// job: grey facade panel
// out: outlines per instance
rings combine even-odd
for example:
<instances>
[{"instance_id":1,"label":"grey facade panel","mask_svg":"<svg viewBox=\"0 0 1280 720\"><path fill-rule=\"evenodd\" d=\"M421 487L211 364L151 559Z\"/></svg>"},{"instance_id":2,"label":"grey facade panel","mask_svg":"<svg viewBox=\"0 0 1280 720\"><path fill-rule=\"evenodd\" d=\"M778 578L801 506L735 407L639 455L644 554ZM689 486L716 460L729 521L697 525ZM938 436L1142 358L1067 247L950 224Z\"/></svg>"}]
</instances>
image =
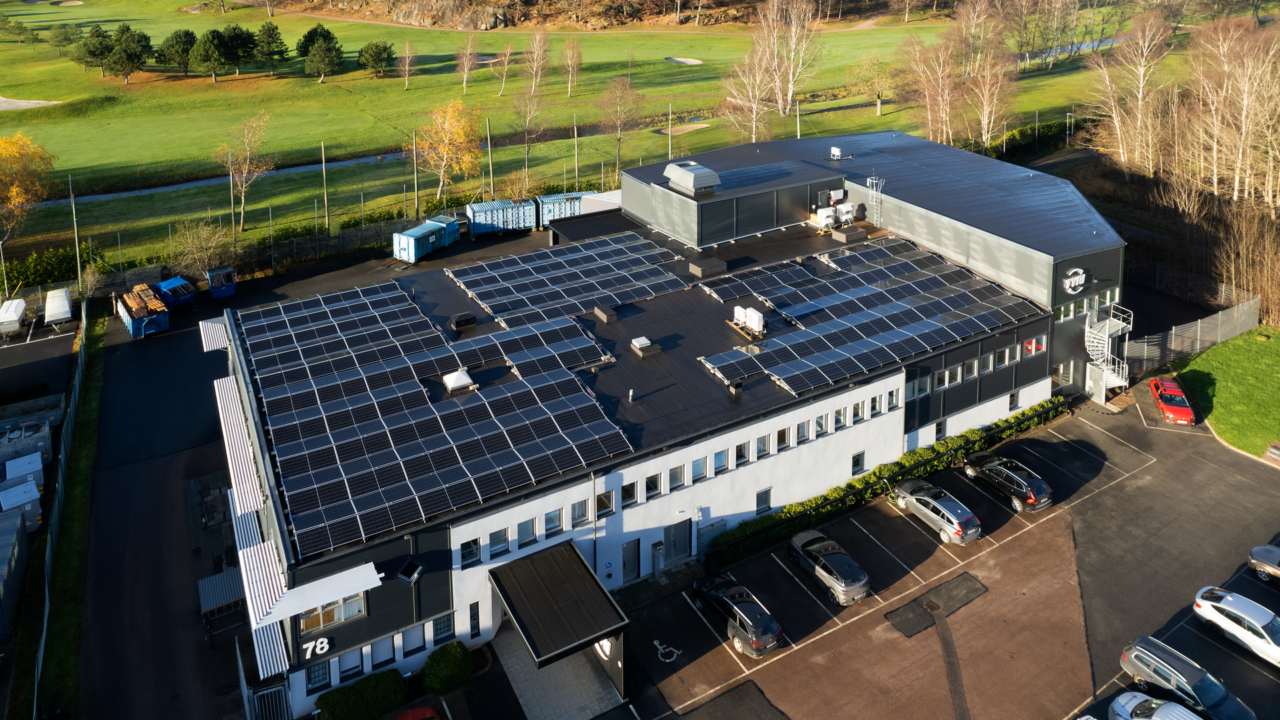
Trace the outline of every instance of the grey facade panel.
<instances>
[{"instance_id":1,"label":"grey facade panel","mask_svg":"<svg viewBox=\"0 0 1280 720\"><path fill-rule=\"evenodd\" d=\"M1024 359L1016 364L1016 386L1021 387L1040 380L1049 375L1049 353L1042 353L1033 357Z\"/></svg>"},{"instance_id":2,"label":"grey facade panel","mask_svg":"<svg viewBox=\"0 0 1280 720\"><path fill-rule=\"evenodd\" d=\"M952 350L947 351L946 356L946 366L950 367L976 358L980 355L981 343L970 343L970 344L958 347Z\"/></svg>"},{"instance_id":3,"label":"grey facade panel","mask_svg":"<svg viewBox=\"0 0 1280 720\"><path fill-rule=\"evenodd\" d=\"M943 399L942 408L944 416L949 416L978 405L978 381L967 381L946 389L942 394Z\"/></svg>"},{"instance_id":4,"label":"grey facade panel","mask_svg":"<svg viewBox=\"0 0 1280 720\"><path fill-rule=\"evenodd\" d=\"M733 201L736 206L736 226L735 237L751 233L763 232L775 229L779 225L776 221L776 192L772 191L756 195L738 198Z\"/></svg>"},{"instance_id":5,"label":"grey facade panel","mask_svg":"<svg viewBox=\"0 0 1280 720\"><path fill-rule=\"evenodd\" d=\"M648 184L623 174L621 182L622 205L628 213L645 222L650 222L652 214L652 190Z\"/></svg>"},{"instance_id":6,"label":"grey facade panel","mask_svg":"<svg viewBox=\"0 0 1280 720\"><path fill-rule=\"evenodd\" d=\"M650 190L652 206L650 222L654 227L682 242L692 245L697 243L699 214L697 203L692 199L681 195L664 187L651 186Z\"/></svg>"},{"instance_id":7,"label":"grey facade panel","mask_svg":"<svg viewBox=\"0 0 1280 720\"><path fill-rule=\"evenodd\" d=\"M1094 296L1108 289L1121 286L1123 273L1123 248L1116 248L1058 262L1054 265L1052 306L1057 307L1077 298L1086 298ZM1074 283L1070 282L1071 278L1077 278Z\"/></svg>"},{"instance_id":8,"label":"grey facade panel","mask_svg":"<svg viewBox=\"0 0 1280 720\"><path fill-rule=\"evenodd\" d=\"M699 218L699 229L698 238L700 243L713 243L731 239L736 236L735 227L735 199L728 199L698 206Z\"/></svg>"},{"instance_id":9,"label":"grey facade panel","mask_svg":"<svg viewBox=\"0 0 1280 720\"><path fill-rule=\"evenodd\" d=\"M779 189L777 193L777 211L779 224L791 224L805 221L809 216L807 200L808 189L804 186Z\"/></svg>"},{"instance_id":10,"label":"grey facade panel","mask_svg":"<svg viewBox=\"0 0 1280 720\"><path fill-rule=\"evenodd\" d=\"M1004 367L980 377L979 382L980 384L978 402L982 403L1011 392L1015 386L1015 369L1011 367Z\"/></svg>"}]
</instances>

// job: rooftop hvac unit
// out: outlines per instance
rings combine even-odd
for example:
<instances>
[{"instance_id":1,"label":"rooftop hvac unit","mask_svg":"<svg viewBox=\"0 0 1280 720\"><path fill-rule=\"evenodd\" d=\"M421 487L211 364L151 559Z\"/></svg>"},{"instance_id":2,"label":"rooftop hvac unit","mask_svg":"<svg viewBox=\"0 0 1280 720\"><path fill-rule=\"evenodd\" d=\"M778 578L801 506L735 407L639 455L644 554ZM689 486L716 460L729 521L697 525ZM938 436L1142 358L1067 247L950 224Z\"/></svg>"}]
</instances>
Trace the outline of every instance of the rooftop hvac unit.
<instances>
[{"instance_id":1,"label":"rooftop hvac unit","mask_svg":"<svg viewBox=\"0 0 1280 720\"><path fill-rule=\"evenodd\" d=\"M746 309L741 306L734 306L734 320L735 324L746 326Z\"/></svg>"},{"instance_id":2,"label":"rooftop hvac unit","mask_svg":"<svg viewBox=\"0 0 1280 720\"><path fill-rule=\"evenodd\" d=\"M834 189L830 191L830 197L832 201L838 201L844 199L845 195L844 189Z\"/></svg>"},{"instance_id":3,"label":"rooftop hvac unit","mask_svg":"<svg viewBox=\"0 0 1280 720\"><path fill-rule=\"evenodd\" d=\"M831 154L830 159L833 160L841 160L842 156L841 148L832 146L830 149Z\"/></svg>"},{"instance_id":4,"label":"rooftop hvac unit","mask_svg":"<svg viewBox=\"0 0 1280 720\"><path fill-rule=\"evenodd\" d=\"M745 311L745 325L757 333L763 333L765 330L765 322L763 314L760 311L753 308L747 308Z\"/></svg>"},{"instance_id":5,"label":"rooftop hvac unit","mask_svg":"<svg viewBox=\"0 0 1280 720\"><path fill-rule=\"evenodd\" d=\"M855 213L853 205L850 203L843 203L838 205L836 209L838 219L841 224L849 224L855 222Z\"/></svg>"},{"instance_id":6,"label":"rooftop hvac unit","mask_svg":"<svg viewBox=\"0 0 1280 720\"><path fill-rule=\"evenodd\" d=\"M819 230L831 229L834 225L835 219L835 209L828 207L822 207L817 210L816 217L816 224Z\"/></svg>"},{"instance_id":7,"label":"rooftop hvac unit","mask_svg":"<svg viewBox=\"0 0 1280 720\"><path fill-rule=\"evenodd\" d=\"M641 337L633 338L632 345L637 349L643 349L648 347L651 345L651 341L646 337Z\"/></svg>"},{"instance_id":8,"label":"rooftop hvac unit","mask_svg":"<svg viewBox=\"0 0 1280 720\"><path fill-rule=\"evenodd\" d=\"M450 393L464 391L474 388L475 385L466 370L458 370L456 372L443 376L442 381Z\"/></svg>"},{"instance_id":9,"label":"rooftop hvac unit","mask_svg":"<svg viewBox=\"0 0 1280 720\"><path fill-rule=\"evenodd\" d=\"M664 176L668 178L670 187L688 195L700 195L714 192L715 187L720 182L717 173L693 161L668 163L664 170Z\"/></svg>"}]
</instances>

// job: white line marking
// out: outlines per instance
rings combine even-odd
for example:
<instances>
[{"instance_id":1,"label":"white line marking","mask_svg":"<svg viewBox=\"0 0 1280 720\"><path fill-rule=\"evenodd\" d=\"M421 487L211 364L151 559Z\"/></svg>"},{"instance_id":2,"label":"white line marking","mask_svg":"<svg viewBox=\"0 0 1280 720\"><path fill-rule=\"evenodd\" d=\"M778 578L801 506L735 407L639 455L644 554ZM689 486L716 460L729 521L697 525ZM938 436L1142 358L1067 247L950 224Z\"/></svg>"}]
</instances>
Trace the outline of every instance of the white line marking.
<instances>
[{"instance_id":1,"label":"white line marking","mask_svg":"<svg viewBox=\"0 0 1280 720\"><path fill-rule=\"evenodd\" d=\"M1280 592L1280 587L1276 587L1275 583L1271 582L1264 582L1258 579L1252 570L1247 571L1249 572L1242 574L1259 587L1268 589L1273 592Z\"/></svg>"},{"instance_id":2,"label":"white line marking","mask_svg":"<svg viewBox=\"0 0 1280 720\"><path fill-rule=\"evenodd\" d=\"M1188 630L1206 639L1225 650L1230 654L1237 657L1250 667L1274 682L1280 684L1280 678L1276 677L1266 670L1249 661L1256 658L1256 656L1246 657L1242 657L1236 651L1239 646L1232 642L1230 646L1221 640L1205 634L1193 627L1189 627Z\"/></svg>"},{"instance_id":3,"label":"white line marking","mask_svg":"<svg viewBox=\"0 0 1280 720\"><path fill-rule=\"evenodd\" d=\"M1123 683L1119 683L1118 680L1125 673L1122 671L1106 683L1072 711L1064 717L1064 720L1073 720L1082 709L1092 702L1096 702L1100 697L1106 694L1106 689L1113 683L1117 683L1123 690Z\"/></svg>"},{"instance_id":4,"label":"white line marking","mask_svg":"<svg viewBox=\"0 0 1280 720\"><path fill-rule=\"evenodd\" d=\"M1082 452L1103 462L1117 471L1124 472L1122 469L1107 460L1103 457L1096 454L1085 449L1083 445L1064 436L1051 429L1049 432L1057 436L1064 441L1076 447Z\"/></svg>"},{"instance_id":5,"label":"white line marking","mask_svg":"<svg viewBox=\"0 0 1280 720\"><path fill-rule=\"evenodd\" d=\"M923 579L919 576L909 567L899 559L890 551L873 535L867 531L854 519L850 518L852 523L866 534L892 558L901 566L906 570L914 577L923 584Z\"/></svg>"},{"instance_id":6,"label":"white line marking","mask_svg":"<svg viewBox=\"0 0 1280 720\"><path fill-rule=\"evenodd\" d=\"M908 516L905 512L897 508L896 504L890 502L890 506L900 515L908 520L909 524L934 542L959 564L960 560L953 554L949 550L946 545L950 543L944 543L938 539L938 537L926 531L917 524L912 516Z\"/></svg>"},{"instance_id":7,"label":"white line marking","mask_svg":"<svg viewBox=\"0 0 1280 720\"><path fill-rule=\"evenodd\" d=\"M1115 480L1091 491L1089 494L1073 499L1066 503L1058 507L1070 507L1081 501L1090 497L1120 482L1131 475L1146 468L1157 461L1154 458L1143 466L1123 475Z\"/></svg>"},{"instance_id":8,"label":"white line marking","mask_svg":"<svg viewBox=\"0 0 1280 720\"><path fill-rule=\"evenodd\" d=\"M794 575L782 560L772 553L768 555L773 558L792 579L799 585L806 595L810 597L833 619L839 624L843 624L839 620L817 597L813 595L805 585Z\"/></svg>"},{"instance_id":9,"label":"white line marking","mask_svg":"<svg viewBox=\"0 0 1280 720\"><path fill-rule=\"evenodd\" d=\"M452 720L452 716L450 711L443 697L441 697L441 701L442 707L446 713L446 717L448 720Z\"/></svg>"},{"instance_id":10,"label":"white line marking","mask_svg":"<svg viewBox=\"0 0 1280 720\"><path fill-rule=\"evenodd\" d=\"M715 638L719 640L720 636L709 622L698 609L696 605L689 598L685 592L681 590L681 594L686 600L690 606L700 618ZM748 672L746 668L738 657L736 652L731 645L726 641L719 641L720 645L726 649L744 672Z\"/></svg>"},{"instance_id":11,"label":"white line marking","mask_svg":"<svg viewBox=\"0 0 1280 720\"><path fill-rule=\"evenodd\" d=\"M632 705L628 704L628 707L631 711L636 720L641 720L641 719L638 713Z\"/></svg>"},{"instance_id":12,"label":"white line marking","mask_svg":"<svg viewBox=\"0 0 1280 720\"><path fill-rule=\"evenodd\" d=\"M1125 445L1149 458L1155 459L1154 457L1111 433L1089 422L1083 418L1078 418L1084 423L1091 426Z\"/></svg>"}]
</instances>

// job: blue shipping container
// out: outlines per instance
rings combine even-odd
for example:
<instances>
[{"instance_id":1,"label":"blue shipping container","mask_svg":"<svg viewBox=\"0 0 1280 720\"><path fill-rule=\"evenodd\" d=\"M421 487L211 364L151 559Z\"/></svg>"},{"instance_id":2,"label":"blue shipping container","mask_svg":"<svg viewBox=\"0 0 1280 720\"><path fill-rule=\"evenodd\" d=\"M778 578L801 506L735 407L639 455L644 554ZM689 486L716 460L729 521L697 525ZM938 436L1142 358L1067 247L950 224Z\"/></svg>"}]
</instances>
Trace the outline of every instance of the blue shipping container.
<instances>
[{"instance_id":1,"label":"blue shipping container","mask_svg":"<svg viewBox=\"0 0 1280 720\"><path fill-rule=\"evenodd\" d=\"M0 642L11 638L21 583L28 555L28 541L22 509L16 508L0 513L0 560L0 598Z\"/></svg>"},{"instance_id":2,"label":"blue shipping container","mask_svg":"<svg viewBox=\"0 0 1280 720\"><path fill-rule=\"evenodd\" d=\"M529 230L537 226L537 204L530 199L517 201L501 200L467 205L467 215L469 222L469 230L472 236L507 231Z\"/></svg>"},{"instance_id":3,"label":"blue shipping container","mask_svg":"<svg viewBox=\"0 0 1280 720\"><path fill-rule=\"evenodd\" d=\"M421 225L393 234L393 257L408 263L416 263L431 252L445 245L446 227L438 222L428 221Z\"/></svg>"},{"instance_id":4,"label":"blue shipping container","mask_svg":"<svg viewBox=\"0 0 1280 720\"><path fill-rule=\"evenodd\" d=\"M546 227L553 221L576 216L582 213L581 197L595 193L589 192L575 192L542 196L537 198L539 209L539 227Z\"/></svg>"},{"instance_id":5,"label":"blue shipping container","mask_svg":"<svg viewBox=\"0 0 1280 720\"><path fill-rule=\"evenodd\" d=\"M170 307L175 309L191 303L195 299L196 290L190 283L180 277L161 282L157 285L161 297Z\"/></svg>"},{"instance_id":6,"label":"blue shipping container","mask_svg":"<svg viewBox=\"0 0 1280 720\"><path fill-rule=\"evenodd\" d=\"M213 298L220 298L233 296L235 292L236 275L233 268L228 266L205 270L210 293Z\"/></svg>"},{"instance_id":7,"label":"blue shipping container","mask_svg":"<svg viewBox=\"0 0 1280 720\"><path fill-rule=\"evenodd\" d=\"M453 243L458 241L460 236L458 218L447 215L440 215L429 219L433 222L439 223L445 226L445 237L444 246L452 245Z\"/></svg>"}]
</instances>

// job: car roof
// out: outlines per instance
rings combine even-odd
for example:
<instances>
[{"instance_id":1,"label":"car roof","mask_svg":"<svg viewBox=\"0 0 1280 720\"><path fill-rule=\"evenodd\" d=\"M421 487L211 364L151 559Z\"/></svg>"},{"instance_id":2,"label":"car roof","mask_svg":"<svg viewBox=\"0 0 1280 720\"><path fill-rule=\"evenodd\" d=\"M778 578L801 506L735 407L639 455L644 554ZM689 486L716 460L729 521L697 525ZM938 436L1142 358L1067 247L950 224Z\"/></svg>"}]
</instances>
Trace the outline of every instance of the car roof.
<instances>
[{"instance_id":1,"label":"car roof","mask_svg":"<svg viewBox=\"0 0 1280 720\"><path fill-rule=\"evenodd\" d=\"M1169 394L1183 394L1179 385L1172 381L1161 378L1157 378L1156 381L1158 384L1160 391Z\"/></svg>"},{"instance_id":2,"label":"car roof","mask_svg":"<svg viewBox=\"0 0 1280 720\"><path fill-rule=\"evenodd\" d=\"M1227 591L1222 601L1212 601L1242 616L1260 626L1265 625L1275 618L1275 614L1271 611L1255 602L1237 594Z\"/></svg>"},{"instance_id":3,"label":"car roof","mask_svg":"<svg viewBox=\"0 0 1280 720\"><path fill-rule=\"evenodd\" d=\"M1149 636L1141 636L1133 642L1134 649L1140 650L1165 664L1181 676L1190 685L1194 685L1207 674L1205 670L1188 658L1170 647Z\"/></svg>"},{"instance_id":4,"label":"car roof","mask_svg":"<svg viewBox=\"0 0 1280 720\"><path fill-rule=\"evenodd\" d=\"M799 546L802 546L806 543L815 540L827 538L823 533L815 530L805 530L795 534L792 538L792 542Z\"/></svg>"}]
</instances>

